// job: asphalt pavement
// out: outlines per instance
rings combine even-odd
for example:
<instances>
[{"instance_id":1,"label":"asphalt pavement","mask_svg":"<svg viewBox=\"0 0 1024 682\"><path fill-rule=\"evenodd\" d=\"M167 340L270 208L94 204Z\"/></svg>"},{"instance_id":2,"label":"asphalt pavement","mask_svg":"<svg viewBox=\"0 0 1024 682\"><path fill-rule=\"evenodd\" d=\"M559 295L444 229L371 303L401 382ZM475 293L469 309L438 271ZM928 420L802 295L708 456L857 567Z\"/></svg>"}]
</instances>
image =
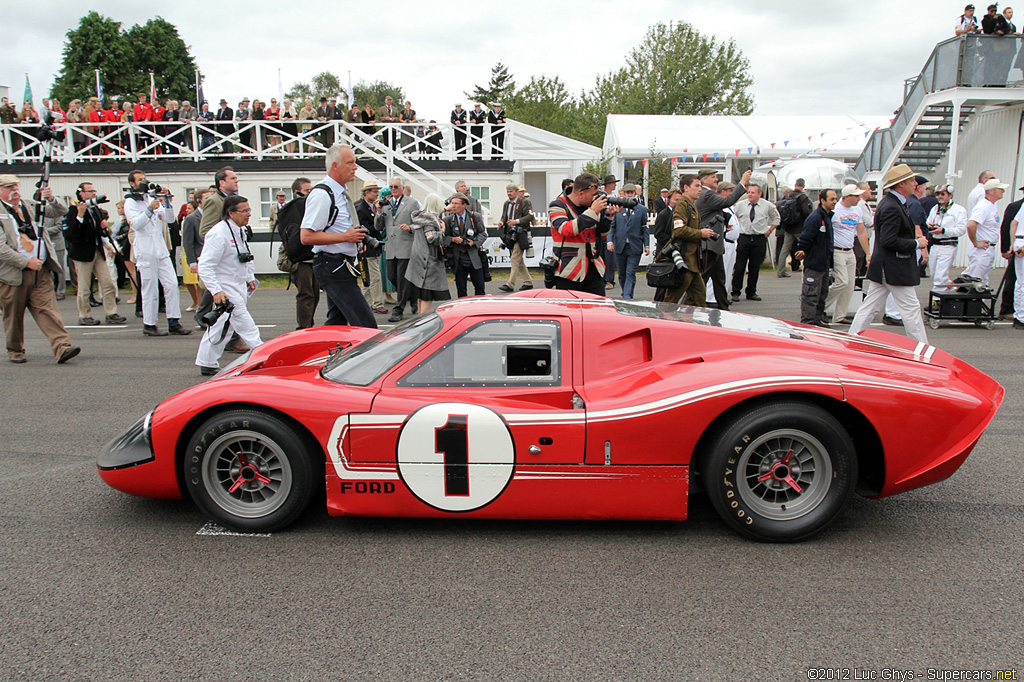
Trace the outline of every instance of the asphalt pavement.
<instances>
[{"instance_id":1,"label":"asphalt pavement","mask_svg":"<svg viewBox=\"0 0 1024 682\"><path fill-rule=\"evenodd\" d=\"M931 342L998 378L1008 392L1001 410L964 466L946 482L883 500L856 499L834 527L814 540L796 545L762 545L738 538L719 520L702 494L691 499L691 519L678 523L538 522L329 518L320 503L288 530L262 536L209 534L205 519L190 502L136 499L110 489L96 476L95 457L102 445L163 399L203 380L193 363L200 336L147 338L125 304L126 326L79 327L73 299L59 304L81 356L58 367L36 325L26 320L28 364L0 363L0 680L690 680L997 679L995 671L1014 669L1024 677L1024 502L1022 345L1024 333L1001 321L991 331L961 324L928 331ZM732 309L790 320L799 319L799 277L781 279L762 272L759 302L742 300ZM294 330L294 291L259 289L250 308L266 339ZM951 677L957 670L990 670L991 677ZM642 284L637 298L651 298Z\"/></svg>"}]
</instances>

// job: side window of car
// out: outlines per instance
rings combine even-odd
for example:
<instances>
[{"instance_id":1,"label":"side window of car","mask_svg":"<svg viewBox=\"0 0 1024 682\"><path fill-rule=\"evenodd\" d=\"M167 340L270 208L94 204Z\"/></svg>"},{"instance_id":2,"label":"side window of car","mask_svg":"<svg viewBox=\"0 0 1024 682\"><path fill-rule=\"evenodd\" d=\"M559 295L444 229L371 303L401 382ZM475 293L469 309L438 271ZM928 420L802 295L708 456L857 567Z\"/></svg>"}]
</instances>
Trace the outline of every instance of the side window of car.
<instances>
[{"instance_id":1,"label":"side window of car","mask_svg":"<svg viewBox=\"0 0 1024 682\"><path fill-rule=\"evenodd\" d=\"M520 321L494 320L479 323L446 344L397 382L398 386L552 386L561 384L561 356L560 323L548 320L524 320Z\"/></svg>"}]
</instances>

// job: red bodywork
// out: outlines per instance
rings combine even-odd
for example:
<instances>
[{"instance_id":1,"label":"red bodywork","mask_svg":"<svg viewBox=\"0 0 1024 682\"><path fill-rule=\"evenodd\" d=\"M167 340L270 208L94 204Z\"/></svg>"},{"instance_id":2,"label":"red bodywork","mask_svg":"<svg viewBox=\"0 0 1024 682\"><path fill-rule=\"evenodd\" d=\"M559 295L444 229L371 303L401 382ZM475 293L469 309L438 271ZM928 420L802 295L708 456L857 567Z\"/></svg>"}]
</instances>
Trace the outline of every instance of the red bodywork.
<instances>
[{"instance_id":1,"label":"red bodywork","mask_svg":"<svg viewBox=\"0 0 1024 682\"><path fill-rule=\"evenodd\" d=\"M319 374L331 348L363 341L377 332L360 328L322 327L284 335L256 348L242 366L163 401L151 416L153 461L99 472L110 486L141 497L182 497L181 461L191 435L211 414L228 407L250 407L285 415L297 430L305 429L323 450L312 454L324 461L328 509L334 515L551 519L685 519L692 461L696 462L709 435L738 412L762 401L799 398L834 413L852 437L860 464L862 494L882 497L946 479L962 464L995 414L1005 392L993 379L947 353L898 335L873 331L860 336L735 313L617 301L571 292L542 290L500 298L463 299L438 308L444 328L367 387L333 383ZM543 321L558 326L559 381L547 385L403 387L401 379L467 330L489 320Z\"/></svg>"}]
</instances>

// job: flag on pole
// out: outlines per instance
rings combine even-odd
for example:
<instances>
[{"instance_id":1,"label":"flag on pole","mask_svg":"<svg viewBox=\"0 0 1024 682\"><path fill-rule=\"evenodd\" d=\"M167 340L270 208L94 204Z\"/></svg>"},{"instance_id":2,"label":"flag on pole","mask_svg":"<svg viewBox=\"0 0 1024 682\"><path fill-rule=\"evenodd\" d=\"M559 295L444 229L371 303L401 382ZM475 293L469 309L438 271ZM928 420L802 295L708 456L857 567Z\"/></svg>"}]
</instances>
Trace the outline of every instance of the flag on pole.
<instances>
[{"instance_id":1,"label":"flag on pole","mask_svg":"<svg viewBox=\"0 0 1024 682\"><path fill-rule=\"evenodd\" d=\"M281 70L282 69L278 68L278 86L279 96L278 100L283 107L284 101L284 92L281 77Z\"/></svg>"},{"instance_id":2,"label":"flag on pole","mask_svg":"<svg viewBox=\"0 0 1024 682\"><path fill-rule=\"evenodd\" d=\"M100 70L96 68L95 72L96 78L96 95L100 102L102 107L105 103L105 98L104 93L101 82L100 75Z\"/></svg>"},{"instance_id":3,"label":"flag on pole","mask_svg":"<svg viewBox=\"0 0 1024 682\"><path fill-rule=\"evenodd\" d=\"M348 71L348 85L347 90L348 104L350 108L355 104L354 97L353 88L352 84L351 71Z\"/></svg>"},{"instance_id":4,"label":"flag on pole","mask_svg":"<svg viewBox=\"0 0 1024 682\"><path fill-rule=\"evenodd\" d=\"M153 72L150 72L150 79L151 83L150 92L150 104L155 106L156 102L156 92L154 76Z\"/></svg>"},{"instance_id":5,"label":"flag on pole","mask_svg":"<svg viewBox=\"0 0 1024 682\"><path fill-rule=\"evenodd\" d=\"M202 77L198 69L196 69L196 88L197 108L201 109L202 105L205 100L202 84Z\"/></svg>"},{"instance_id":6,"label":"flag on pole","mask_svg":"<svg viewBox=\"0 0 1024 682\"><path fill-rule=\"evenodd\" d=\"M23 102L29 102L34 104L31 86L28 74L26 72L25 77L26 79L24 93Z\"/></svg>"}]
</instances>

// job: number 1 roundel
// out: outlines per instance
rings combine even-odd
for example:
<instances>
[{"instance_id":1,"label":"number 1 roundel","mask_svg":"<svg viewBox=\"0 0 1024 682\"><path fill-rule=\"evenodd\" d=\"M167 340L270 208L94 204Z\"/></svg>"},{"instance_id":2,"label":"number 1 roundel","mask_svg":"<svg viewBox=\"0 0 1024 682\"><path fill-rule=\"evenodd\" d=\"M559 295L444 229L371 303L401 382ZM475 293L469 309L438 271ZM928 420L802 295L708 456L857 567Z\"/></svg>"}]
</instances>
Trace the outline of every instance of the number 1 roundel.
<instances>
[{"instance_id":1,"label":"number 1 roundel","mask_svg":"<svg viewBox=\"0 0 1024 682\"><path fill-rule=\"evenodd\" d=\"M397 449L398 472L405 484L416 497L431 507L450 512L472 511L488 504L499 496L512 478L515 458L512 435L505 421L494 411L478 405L459 403L439 403L422 407L407 418L399 434Z\"/></svg>"}]
</instances>

